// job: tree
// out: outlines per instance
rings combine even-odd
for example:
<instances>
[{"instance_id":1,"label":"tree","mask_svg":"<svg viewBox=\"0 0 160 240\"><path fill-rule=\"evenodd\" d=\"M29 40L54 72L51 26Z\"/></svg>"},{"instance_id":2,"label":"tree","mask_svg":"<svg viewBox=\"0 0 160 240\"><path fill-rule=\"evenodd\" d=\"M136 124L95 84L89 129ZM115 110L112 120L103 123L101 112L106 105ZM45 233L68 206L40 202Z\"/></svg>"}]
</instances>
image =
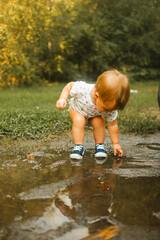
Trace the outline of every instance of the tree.
<instances>
[{"instance_id":1,"label":"tree","mask_svg":"<svg viewBox=\"0 0 160 240\"><path fill-rule=\"evenodd\" d=\"M0 86L17 86L39 84L43 84L46 80L50 82L57 81L70 81L86 76L94 79L102 72L112 68L116 68L128 74L136 79L157 79L160 75L159 71L160 45L160 34L159 30L160 22L160 2L156 0L123 0L119 1L115 0L84 0L26 0L22 1L16 0L1 0L0 10L2 26L0 29L0 35L1 41L0 46L1 50L0 59L1 66L0 73Z\"/></svg>"}]
</instances>

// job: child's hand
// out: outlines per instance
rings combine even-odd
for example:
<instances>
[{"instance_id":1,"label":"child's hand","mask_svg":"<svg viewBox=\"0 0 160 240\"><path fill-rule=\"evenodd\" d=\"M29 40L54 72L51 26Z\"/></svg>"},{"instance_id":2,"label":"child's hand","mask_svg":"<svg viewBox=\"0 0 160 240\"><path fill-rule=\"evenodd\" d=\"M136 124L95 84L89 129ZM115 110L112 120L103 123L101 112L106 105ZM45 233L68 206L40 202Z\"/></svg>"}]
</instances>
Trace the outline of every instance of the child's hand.
<instances>
[{"instance_id":1,"label":"child's hand","mask_svg":"<svg viewBox=\"0 0 160 240\"><path fill-rule=\"evenodd\" d=\"M56 102L56 108L59 110L61 110L65 108L67 104L67 101L65 99L61 98Z\"/></svg>"},{"instance_id":2,"label":"child's hand","mask_svg":"<svg viewBox=\"0 0 160 240\"><path fill-rule=\"evenodd\" d=\"M118 156L121 157L123 156L123 151L120 145L118 144L113 144L114 156L115 154L115 157L118 152Z\"/></svg>"}]
</instances>

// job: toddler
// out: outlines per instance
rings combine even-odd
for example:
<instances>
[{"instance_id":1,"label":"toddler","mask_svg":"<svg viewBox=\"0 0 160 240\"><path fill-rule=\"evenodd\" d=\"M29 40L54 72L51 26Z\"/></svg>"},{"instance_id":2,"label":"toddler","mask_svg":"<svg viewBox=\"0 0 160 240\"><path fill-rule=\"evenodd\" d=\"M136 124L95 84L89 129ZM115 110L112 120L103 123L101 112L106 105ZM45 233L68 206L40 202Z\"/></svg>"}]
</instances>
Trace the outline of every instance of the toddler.
<instances>
[{"instance_id":1,"label":"toddler","mask_svg":"<svg viewBox=\"0 0 160 240\"><path fill-rule=\"evenodd\" d=\"M59 110L65 109L69 95L71 96L69 111L70 117L73 123L72 128L72 133L74 145L73 151L71 153L69 158L74 159L81 160L84 153L84 148L83 144L84 138L84 128L87 121L93 126L93 131L95 142L95 158L106 158L107 154L104 146L105 134L105 125L104 116L106 116L108 132L110 137L113 144L114 155L123 156L123 152L121 147L119 144L118 129L117 120L118 110L123 110L129 100L130 93L129 84L127 77L116 70L112 70L105 72L99 76L95 84L89 84L85 82L81 81L73 82L68 83L63 89L59 99L56 103L56 108Z\"/></svg>"}]
</instances>

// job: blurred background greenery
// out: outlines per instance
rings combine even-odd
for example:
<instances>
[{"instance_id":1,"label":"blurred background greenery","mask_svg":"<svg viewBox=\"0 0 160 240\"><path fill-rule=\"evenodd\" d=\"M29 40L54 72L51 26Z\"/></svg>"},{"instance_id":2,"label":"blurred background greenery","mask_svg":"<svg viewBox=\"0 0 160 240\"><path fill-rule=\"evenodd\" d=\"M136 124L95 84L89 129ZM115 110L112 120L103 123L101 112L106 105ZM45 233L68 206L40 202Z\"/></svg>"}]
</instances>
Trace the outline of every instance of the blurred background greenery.
<instances>
[{"instance_id":1,"label":"blurred background greenery","mask_svg":"<svg viewBox=\"0 0 160 240\"><path fill-rule=\"evenodd\" d=\"M154 80L158 81L160 76L160 16L160 1L156 0L123 0L119 1L115 0L44 0L0 0L0 88L11 86L28 86L49 84L57 81L62 82L73 81L79 79L95 80L99 74L108 69L115 68L128 75L131 80L133 79L138 81L145 80Z\"/></svg>"}]
</instances>

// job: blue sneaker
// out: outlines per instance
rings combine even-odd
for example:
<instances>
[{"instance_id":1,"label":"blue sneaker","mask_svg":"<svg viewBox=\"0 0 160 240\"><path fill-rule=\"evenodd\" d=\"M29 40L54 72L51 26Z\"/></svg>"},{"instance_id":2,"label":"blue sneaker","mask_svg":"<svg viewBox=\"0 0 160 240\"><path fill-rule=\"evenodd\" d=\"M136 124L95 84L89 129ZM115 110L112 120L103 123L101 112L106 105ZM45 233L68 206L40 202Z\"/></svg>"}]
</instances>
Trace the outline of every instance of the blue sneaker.
<instances>
[{"instance_id":1,"label":"blue sneaker","mask_svg":"<svg viewBox=\"0 0 160 240\"><path fill-rule=\"evenodd\" d=\"M79 160L82 159L84 153L84 149L83 145L77 144L79 145L75 145L72 152L70 153L70 157L71 159L75 159Z\"/></svg>"},{"instance_id":2,"label":"blue sneaker","mask_svg":"<svg viewBox=\"0 0 160 240\"><path fill-rule=\"evenodd\" d=\"M95 157L98 158L106 158L107 157L107 153L104 147L104 144L98 143L100 144L96 144L95 147Z\"/></svg>"}]
</instances>

